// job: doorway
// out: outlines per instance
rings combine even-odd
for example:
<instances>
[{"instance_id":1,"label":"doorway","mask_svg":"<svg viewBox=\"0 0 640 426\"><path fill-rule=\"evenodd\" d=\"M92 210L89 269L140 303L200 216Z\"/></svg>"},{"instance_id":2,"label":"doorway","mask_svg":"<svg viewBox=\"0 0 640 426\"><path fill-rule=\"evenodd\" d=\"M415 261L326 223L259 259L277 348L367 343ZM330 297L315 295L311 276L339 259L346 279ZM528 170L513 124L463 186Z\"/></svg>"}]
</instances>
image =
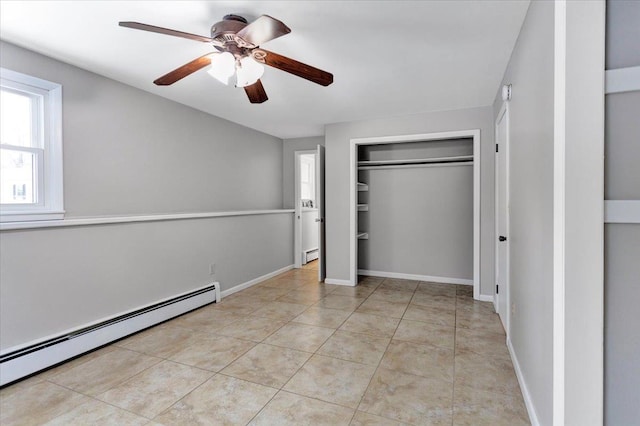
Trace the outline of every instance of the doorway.
<instances>
[{"instance_id":1,"label":"doorway","mask_svg":"<svg viewBox=\"0 0 640 426\"><path fill-rule=\"evenodd\" d=\"M294 174L295 184L295 209L294 250L294 268L306 267L318 270L318 281L323 282L325 277L324 246L324 147L319 145L316 150L296 151L294 156L295 162Z\"/></svg>"},{"instance_id":2,"label":"doorway","mask_svg":"<svg viewBox=\"0 0 640 426\"><path fill-rule=\"evenodd\" d=\"M508 103L504 102L497 117L495 125L496 148L495 159L495 227L496 231L495 250L495 278L496 286L494 300L495 309L508 336L509 332L509 287L509 187L509 122Z\"/></svg>"}]
</instances>

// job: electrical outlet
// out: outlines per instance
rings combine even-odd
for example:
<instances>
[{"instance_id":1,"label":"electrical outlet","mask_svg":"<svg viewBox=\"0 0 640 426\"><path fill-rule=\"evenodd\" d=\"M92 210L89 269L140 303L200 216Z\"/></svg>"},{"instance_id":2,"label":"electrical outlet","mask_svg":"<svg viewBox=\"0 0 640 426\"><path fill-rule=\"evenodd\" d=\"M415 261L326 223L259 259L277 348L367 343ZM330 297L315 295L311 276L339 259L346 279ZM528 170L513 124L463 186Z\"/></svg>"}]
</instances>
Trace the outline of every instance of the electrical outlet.
<instances>
[{"instance_id":1,"label":"electrical outlet","mask_svg":"<svg viewBox=\"0 0 640 426\"><path fill-rule=\"evenodd\" d=\"M511 305L511 315L514 316L515 316L516 310L516 305L517 304L513 303Z\"/></svg>"},{"instance_id":2,"label":"electrical outlet","mask_svg":"<svg viewBox=\"0 0 640 426\"><path fill-rule=\"evenodd\" d=\"M216 265L215 263L211 263L209 267L209 274L211 275L215 275L216 271Z\"/></svg>"}]
</instances>

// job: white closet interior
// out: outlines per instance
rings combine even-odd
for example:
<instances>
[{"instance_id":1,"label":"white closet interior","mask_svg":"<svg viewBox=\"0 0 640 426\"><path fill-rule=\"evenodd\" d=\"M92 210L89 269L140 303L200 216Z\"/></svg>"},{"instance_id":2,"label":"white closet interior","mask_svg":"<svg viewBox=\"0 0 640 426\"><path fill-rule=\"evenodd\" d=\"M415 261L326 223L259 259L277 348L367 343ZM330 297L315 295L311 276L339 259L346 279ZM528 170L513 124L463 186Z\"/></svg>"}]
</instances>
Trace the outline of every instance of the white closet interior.
<instances>
[{"instance_id":1,"label":"white closet interior","mask_svg":"<svg viewBox=\"0 0 640 426\"><path fill-rule=\"evenodd\" d=\"M359 274L409 278L452 283L473 284L474 274L474 144L472 136L457 139L435 140L369 145L365 144L357 146L356 220L357 240L357 268Z\"/></svg>"}]
</instances>

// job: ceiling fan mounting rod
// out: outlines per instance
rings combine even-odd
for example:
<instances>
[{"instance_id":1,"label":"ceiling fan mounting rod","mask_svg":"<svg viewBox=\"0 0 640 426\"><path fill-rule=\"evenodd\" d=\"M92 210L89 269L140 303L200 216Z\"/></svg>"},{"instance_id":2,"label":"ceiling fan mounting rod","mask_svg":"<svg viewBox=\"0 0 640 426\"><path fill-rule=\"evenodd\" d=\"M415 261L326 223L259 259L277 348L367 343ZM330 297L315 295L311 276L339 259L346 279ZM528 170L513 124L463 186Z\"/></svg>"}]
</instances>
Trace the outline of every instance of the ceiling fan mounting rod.
<instances>
[{"instance_id":1,"label":"ceiling fan mounting rod","mask_svg":"<svg viewBox=\"0 0 640 426\"><path fill-rule=\"evenodd\" d=\"M228 14L223 17L223 20L231 20L238 21L243 23L248 24L248 23L247 19L239 15L232 14Z\"/></svg>"}]
</instances>

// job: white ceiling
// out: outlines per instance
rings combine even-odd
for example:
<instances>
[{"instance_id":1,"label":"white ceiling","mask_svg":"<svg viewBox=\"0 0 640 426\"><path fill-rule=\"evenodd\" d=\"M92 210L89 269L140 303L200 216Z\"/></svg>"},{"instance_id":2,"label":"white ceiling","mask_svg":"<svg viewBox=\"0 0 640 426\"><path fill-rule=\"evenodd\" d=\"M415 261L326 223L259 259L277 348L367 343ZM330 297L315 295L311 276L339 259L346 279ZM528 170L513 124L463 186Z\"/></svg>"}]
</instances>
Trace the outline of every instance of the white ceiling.
<instances>
[{"instance_id":1,"label":"white ceiling","mask_svg":"<svg viewBox=\"0 0 640 426\"><path fill-rule=\"evenodd\" d=\"M430 111L484 106L492 103L524 18L529 1L493 1L61 1L1 1L0 6L0 38L7 41L237 123L283 138L322 135L325 124ZM135 21L208 36L211 25L230 13L243 15L250 21L262 14L269 14L291 27L292 33L264 44L265 48L333 73L334 84L323 87L267 66L262 81L270 100L263 104L249 104L243 89L223 86L202 70L169 87L156 87L152 80L195 58L213 50L208 44L163 35L119 27L118 21Z\"/></svg>"}]
</instances>

